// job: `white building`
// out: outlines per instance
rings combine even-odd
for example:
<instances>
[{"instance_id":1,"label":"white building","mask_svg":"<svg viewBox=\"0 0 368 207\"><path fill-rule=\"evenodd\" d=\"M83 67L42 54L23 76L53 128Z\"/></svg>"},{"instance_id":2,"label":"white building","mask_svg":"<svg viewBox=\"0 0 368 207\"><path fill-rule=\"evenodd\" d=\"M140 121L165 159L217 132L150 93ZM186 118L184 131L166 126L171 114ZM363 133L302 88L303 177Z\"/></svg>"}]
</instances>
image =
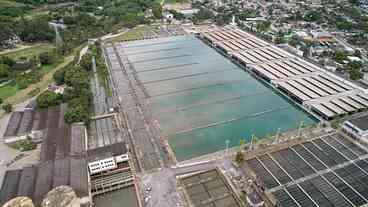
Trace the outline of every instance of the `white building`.
<instances>
[{"instance_id":1,"label":"white building","mask_svg":"<svg viewBox=\"0 0 368 207\"><path fill-rule=\"evenodd\" d=\"M349 56L347 57L350 62L355 62L353 61L358 62L362 62L362 61L359 57L353 56Z\"/></svg>"},{"instance_id":2,"label":"white building","mask_svg":"<svg viewBox=\"0 0 368 207\"><path fill-rule=\"evenodd\" d=\"M126 147L124 143L118 143L111 145L98 148L91 150L88 151L88 168L91 175L111 170L117 169L119 164L120 163L125 162L129 160L129 157L127 153Z\"/></svg>"},{"instance_id":3,"label":"white building","mask_svg":"<svg viewBox=\"0 0 368 207\"><path fill-rule=\"evenodd\" d=\"M366 142L368 143L368 114L365 114L365 115L354 118L351 119L344 122L343 121L342 128L347 134L348 134L356 138Z\"/></svg>"},{"instance_id":4,"label":"white building","mask_svg":"<svg viewBox=\"0 0 368 207\"><path fill-rule=\"evenodd\" d=\"M174 17L175 16L171 13L166 11L167 12L163 12L162 17L163 15L164 19L168 20L172 20Z\"/></svg>"},{"instance_id":5,"label":"white building","mask_svg":"<svg viewBox=\"0 0 368 207\"><path fill-rule=\"evenodd\" d=\"M200 9L181 9L183 10L178 10L176 11L182 14L187 18L189 18L195 15L199 10Z\"/></svg>"},{"instance_id":6,"label":"white building","mask_svg":"<svg viewBox=\"0 0 368 207\"><path fill-rule=\"evenodd\" d=\"M88 166L90 173L90 174L94 174L110 170L116 169L117 167L117 163L113 156L108 155L107 157L98 159L95 161L88 162Z\"/></svg>"}]
</instances>

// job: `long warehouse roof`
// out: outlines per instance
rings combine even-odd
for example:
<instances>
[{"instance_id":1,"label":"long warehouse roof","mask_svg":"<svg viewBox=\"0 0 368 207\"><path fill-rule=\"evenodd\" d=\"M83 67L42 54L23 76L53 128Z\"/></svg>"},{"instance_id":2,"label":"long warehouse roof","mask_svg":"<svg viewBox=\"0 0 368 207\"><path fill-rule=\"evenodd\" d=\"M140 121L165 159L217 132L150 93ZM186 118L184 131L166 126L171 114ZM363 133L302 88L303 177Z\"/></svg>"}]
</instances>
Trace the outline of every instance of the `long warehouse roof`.
<instances>
[{"instance_id":1,"label":"long warehouse roof","mask_svg":"<svg viewBox=\"0 0 368 207\"><path fill-rule=\"evenodd\" d=\"M227 52L232 52L233 57L250 66L251 69L286 91L291 95L306 103L310 103L312 107L321 113L326 117L330 118L342 114L351 112L368 107L368 96L351 84L347 83L316 65L281 49L268 42L261 39L252 34L233 27L227 28L214 29L202 32L202 36L209 39Z\"/></svg>"}]
</instances>

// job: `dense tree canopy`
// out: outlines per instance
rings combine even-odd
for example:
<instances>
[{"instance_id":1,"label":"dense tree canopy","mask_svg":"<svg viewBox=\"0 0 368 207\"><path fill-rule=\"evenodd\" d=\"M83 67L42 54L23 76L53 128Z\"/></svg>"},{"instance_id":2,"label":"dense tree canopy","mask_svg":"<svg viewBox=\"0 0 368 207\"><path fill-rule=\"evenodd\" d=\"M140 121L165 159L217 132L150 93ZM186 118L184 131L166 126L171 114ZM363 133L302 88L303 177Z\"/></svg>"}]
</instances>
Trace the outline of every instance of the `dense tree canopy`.
<instances>
[{"instance_id":1,"label":"dense tree canopy","mask_svg":"<svg viewBox=\"0 0 368 207\"><path fill-rule=\"evenodd\" d=\"M161 6L157 1L151 0L113 0L109 1L91 0L81 0L77 2L70 2L67 4L53 7L49 6L49 12L35 15L30 15L37 10L32 10L27 13L23 12L14 12L10 10L2 9L5 8L1 3L0 6L0 47L7 47L6 42L17 35L23 41L28 42L47 41L52 42L55 38L55 32L49 25L49 21L63 21L67 28L60 31L64 43L61 47L61 51L65 53L70 52L72 48L76 47L90 38L94 38L117 30L123 27L133 27L140 24L149 22L145 17L145 11L149 8L151 8L155 17L160 19L162 10ZM46 3L55 2L63 2L65 1L29 0L17 0L23 2L27 9L33 9ZM12 13L12 15L1 13L5 10ZM8 17L19 16L19 18L10 18Z\"/></svg>"},{"instance_id":2,"label":"dense tree canopy","mask_svg":"<svg viewBox=\"0 0 368 207\"><path fill-rule=\"evenodd\" d=\"M65 83L70 86L72 87L79 88L88 87L89 85L88 76L89 76L86 70L79 66L74 66L65 72Z\"/></svg>"},{"instance_id":3,"label":"dense tree canopy","mask_svg":"<svg viewBox=\"0 0 368 207\"><path fill-rule=\"evenodd\" d=\"M54 40L54 36L55 36L54 30L50 27L48 22L49 20L48 16L39 16L28 19L22 18L18 24L18 28L16 29L20 32L18 34L21 39L22 40L28 42L46 41L50 41Z\"/></svg>"},{"instance_id":4,"label":"dense tree canopy","mask_svg":"<svg viewBox=\"0 0 368 207\"><path fill-rule=\"evenodd\" d=\"M55 63L57 58L56 53L53 51L49 52L44 52L40 54L39 55L39 60L41 64L43 64L47 65Z\"/></svg>"},{"instance_id":5,"label":"dense tree canopy","mask_svg":"<svg viewBox=\"0 0 368 207\"><path fill-rule=\"evenodd\" d=\"M53 78L56 84L57 85L61 85L65 83L65 79L64 78L65 74L65 70L63 69L59 70L58 70L53 74Z\"/></svg>"},{"instance_id":6,"label":"dense tree canopy","mask_svg":"<svg viewBox=\"0 0 368 207\"><path fill-rule=\"evenodd\" d=\"M60 104L62 99L62 96L51 91L47 90L38 96L36 100L37 106L37 107L42 108L46 108L50 106L54 106Z\"/></svg>"},{"instance_id":7,"label":"dense tree canopy","mask_svg":"<svg viewBox=\"0 0 368 207\"><path fill-rule=\"evenodd\" d=\"M82 96L73 99L68 102L68 109L65 114L64 117L65 121L69 123L78 122L88 122L88 121L90 117L90 112L89 108L92 106L90 106L90 102L87 98L87 97Z\"/></svg>"},{"instance_id":8,"label":"dense tree canopy","mask_svg":"<svg viewBox=\"0 0 368 207\"><path fill-rule=\"evenodd\" d=\"M9 76L10 74L10 67L8 65L4 64L1 64L0 62L0 79L3 78L5 78Z\"/></svg>"},{"instance_id":9,"label":"dense tree canopy","mask_svg":"<svg viewBox=\"0 0 368 207\"><path fill-rule=\"evenodd\" d=\"M87 54L84 55L81 59L80 63L79 63L81 67L85 69L87 71L91 71L92 69L92 55L87 53Z\"/></svg>"},{"instance_id":10,"label":"dense tree canopy","mask_svg":"<svg viewBox=\"0 0 368 207\"><path fill-rule=\"evenodd\" d=\"M194 15L193 20L194 22L198 22L210 19L214 17L214 15L212 11L206 8L202 8Z\"/></svg>"},{"instance_id":11,"label":"dense tree canopy","mask_svg":"<svg viewBox=\"0 0 368 207\"><path fill-rule=\"evenodd\" d=\"M12 112L13 108L13 106L9 103L5 103L2 105L2 109L7 113L8 113Z\"/></svg>"}]
</instances>

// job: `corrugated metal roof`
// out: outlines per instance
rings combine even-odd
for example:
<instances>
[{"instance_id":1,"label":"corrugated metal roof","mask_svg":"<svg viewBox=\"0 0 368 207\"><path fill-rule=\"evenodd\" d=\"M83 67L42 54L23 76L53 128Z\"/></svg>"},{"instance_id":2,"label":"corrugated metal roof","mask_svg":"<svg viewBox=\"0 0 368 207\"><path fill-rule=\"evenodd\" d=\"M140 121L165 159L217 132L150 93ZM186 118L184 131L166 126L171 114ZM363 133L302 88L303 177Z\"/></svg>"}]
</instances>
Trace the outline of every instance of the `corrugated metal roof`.
<instances>
[{"instance_id":1,"label":"corrugated metal roof","mask_svg":"<svg viewBox=\"0 0 368 207\"><path fill-rule=\"evenodd\" d=\"M349 96L350 98L359 103L365 106L366 107L368 107L368 101L367 101L364 99L356 95L351 95L353 96Z\"/></svg>"},{"instance_id":2,"label":"corrugated metal roof","mask_svg":"<svg viewBox=\"0 0 368 207\"><path fill-rule=\"evenodd\" d=\"M319 75L320 76L316 76L310 77L318 81L322 84L331 88L339 92L340 93L346 91L344 88L342 88L339 86L324 79Z\"/></svg>"},{"instance_id":3,"label":"corrugated metal roof","mask_svg":"<svg viewBox=\"0 0 368 207\"><path fill-rule=\"evenodd\" d=\"M288 91L292 94L297 97L303 101L306 101L312 99L306 95L288 84L285 82L282 82L278 83L280 87L281 87Z\"/></svg>"},{"instance_id":4,"label":"corrugated metal roof","mask_svg":"<svg viewBox=\"0 0 368 207\"><path fill-rule=\"evenodd\" d=\"M328 102L322 102L321 104L330 110L334 112L339 115L347 113L345 111L332 103Z\"/></svg>"},{"instance_id":5,"label":"corrugated metal roof","mask_svg":"<svg viewBox=\"0 0 368 207\"><path fill-rule=\"evenodd\" d=\"M295 79L295 81L296 81L309 89L318 94L318 95L323 97L324 96L330 95L329 94L315 86L306 81L307 80L301 79Z\"/></svg>"},{"instance_id":6,"label":"corrugated metal roof","mask_svg":"<svg viewBox=\"0 0 368 207\"><path fill-rule=\"evenodd\" d=\"M338 99L335 99L331 100L331 102L339 106L344 109L344 110L348 112L352 112L356 110L355 108L349 105Z\"/></svg>"},{"instance_id":7,"label":"corrugated metal roof","mask_svg":"<svg viewBox=\"0 0 368 207\"><path fill-rule=\"evenodd\" d=\"M333 94L337 94L338 92L335 90L323 84L322 84L318 81L314 79L309 77L304 77L306 78L302 78L304 79L308 82L312 84L317 87L318 87L326 92L331 95Z\"/></svg>"},{"instance_id":8,"label":"corrugated metal roof","mask_svg":"<svg viewBox=\"0 0 368 207\"><path fill-rule=\"evenodd\" d=\"M332 118L332 117L336 116L336 113L335 113L327 108L319 104L316 104L312 105L313 108L321 113L328 118Z\"/></svg>"},{"instance_id":9,"label":"corrugated metal roof","mask_svg":"<svg viewBox=\"0 0 368 207\"><path fill-rule=\"evenodd\" d=\"M364 105L361 104L355 101L349 97L339 97L339 101L340 100L349 105L357 109L361 109L364 108Z\"/></svg>"},{"instance_id":10,"label":"corrugated metal roof","mask_svg":"<svg viewBox=\"0 0 368 207\"><path fill-rule=\"evenodd\" d=\"M319 95L307 88L303 86L295 81L291 80L292 81L287 81L287 83L288 83L295 88L301 92L305 94L311 98L313 99L321 97Z\"/></svg>"}]
</instances>

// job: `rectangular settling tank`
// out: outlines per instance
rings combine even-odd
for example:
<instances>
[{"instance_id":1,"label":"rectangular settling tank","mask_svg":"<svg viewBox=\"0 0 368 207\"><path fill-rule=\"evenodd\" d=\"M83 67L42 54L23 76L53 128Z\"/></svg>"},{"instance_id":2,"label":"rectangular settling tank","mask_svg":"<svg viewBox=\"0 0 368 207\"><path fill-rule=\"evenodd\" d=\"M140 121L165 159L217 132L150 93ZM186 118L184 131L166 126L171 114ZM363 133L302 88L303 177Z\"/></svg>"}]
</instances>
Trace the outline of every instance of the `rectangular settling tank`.
<instances>
[{"instance_id":1,"label":"rectangular settling tank","mask_svg":"<svg viewBox=\"0 0 368 207\"><path fill-rule=\"evenodd\" d=\"M176 157L179 161L214 152L226 148L225 140L230 140L230 147L238 145L241 138L249 141L252 133L259 137L274 134L279 128L283 131L297 128L302 120L306 126L316 121L308 114L291 103L272 89L262 83L197 38L188 35L130 42L123 43L124 54L130 62L136 75L148 94L146 102L151 108L152 115L158 122L163 133L167 137Z\"/></svg>"}]
</instances>

